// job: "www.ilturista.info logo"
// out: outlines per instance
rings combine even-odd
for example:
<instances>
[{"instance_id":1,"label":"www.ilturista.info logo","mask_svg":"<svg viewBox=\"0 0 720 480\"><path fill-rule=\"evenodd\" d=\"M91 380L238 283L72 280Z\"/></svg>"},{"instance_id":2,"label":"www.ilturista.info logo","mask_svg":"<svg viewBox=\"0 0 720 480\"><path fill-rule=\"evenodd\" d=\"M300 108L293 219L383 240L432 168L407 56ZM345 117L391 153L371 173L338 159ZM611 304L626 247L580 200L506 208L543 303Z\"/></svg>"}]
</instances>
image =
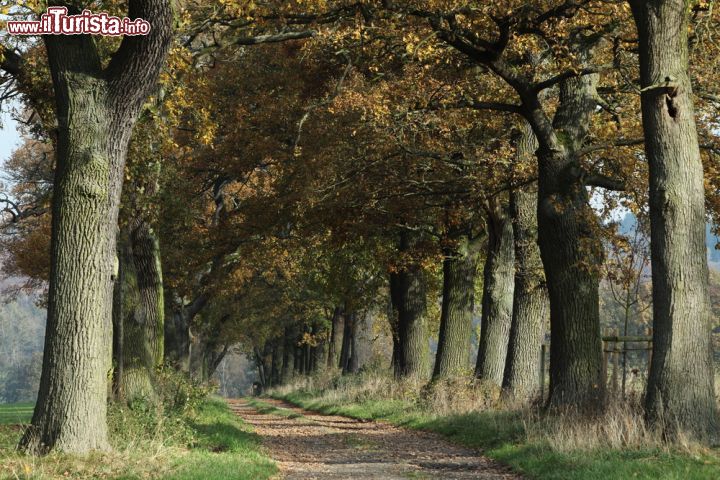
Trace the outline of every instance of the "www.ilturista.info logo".
<instances>
[{"instance_id":1,"label":"www.ilturista.info logo","mask_svg":"<svg viewBox=\"0 0 720 480\"><path fill-rule=\"evenodd\" d=\"M26 35L30 36L41 35L77 35L84 34L110 36L121 36L148 35L151 29L150 23L143 19L120 18L106 13L94 14L89 10L85 10L79 15L68 15L67 7L49 7L46 13L42 14L39 21L7 21L7 30L10 35Z\"/></svg>"}]
</instances>

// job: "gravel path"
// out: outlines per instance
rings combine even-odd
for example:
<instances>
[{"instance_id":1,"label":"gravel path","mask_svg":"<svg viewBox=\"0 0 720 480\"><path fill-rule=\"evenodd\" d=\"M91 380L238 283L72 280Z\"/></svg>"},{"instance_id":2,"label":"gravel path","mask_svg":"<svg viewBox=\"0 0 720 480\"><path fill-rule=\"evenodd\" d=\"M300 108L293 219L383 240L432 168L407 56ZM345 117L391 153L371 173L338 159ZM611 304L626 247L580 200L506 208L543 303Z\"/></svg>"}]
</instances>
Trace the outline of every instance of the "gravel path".
<instances>
[{"instance_id":1,"label":"gravel path","mask_svg":"<svg viewBox=\"0 0 720 480\"><path fill-rule=\"evenodd\" d=\"M282 409L283 415L278 412L261 413L244 400L230 400L230 407L247 422L253 426L256 433L262 437L263 444L269 454L279 465L281 478L294 479L448 479L513 480L521 478L504 467L480 455L475 451L451 444L434 434L400 428L381 422L366 422L340 416L321 415L298 408L284 402L264 399L263 403Z\"/></svg>"}]
</instances>

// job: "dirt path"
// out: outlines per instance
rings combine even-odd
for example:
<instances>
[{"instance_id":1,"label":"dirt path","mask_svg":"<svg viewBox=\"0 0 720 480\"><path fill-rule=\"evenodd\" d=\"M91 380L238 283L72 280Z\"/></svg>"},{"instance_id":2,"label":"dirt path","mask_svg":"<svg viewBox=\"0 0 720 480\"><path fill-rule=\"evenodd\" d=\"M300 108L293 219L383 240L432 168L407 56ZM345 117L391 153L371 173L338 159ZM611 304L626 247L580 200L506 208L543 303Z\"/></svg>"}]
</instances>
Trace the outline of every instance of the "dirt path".
<instances>
[{"instance_id":1,"label":"dirt path","mask_svg":"<svg viewBox=\"0 0 720 480\"><path fill-rule=\"evenodd\" d=\"M264 414L243 400L230 401L231 408L255 429L256 433L260 435L269 454L278 463L282 478L293 479L381 479L385 480L414 478L423 479L520 479L516 474L471 450L454 445L430 433L409 430L378 422L364 422L345 417L322 415L300 409L281 401L264 399L262 402L284 410L267 412L265 408L259 408Z\"/></svg>"}]
</instances>

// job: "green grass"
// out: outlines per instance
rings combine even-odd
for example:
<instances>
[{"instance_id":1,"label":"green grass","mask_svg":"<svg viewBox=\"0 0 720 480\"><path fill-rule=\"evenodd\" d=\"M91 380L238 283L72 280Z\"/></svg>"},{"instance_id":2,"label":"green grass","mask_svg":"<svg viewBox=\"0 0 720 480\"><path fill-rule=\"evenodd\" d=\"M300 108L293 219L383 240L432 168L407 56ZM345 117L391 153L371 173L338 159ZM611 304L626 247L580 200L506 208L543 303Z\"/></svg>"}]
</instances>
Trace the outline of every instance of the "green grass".
<instances>
[{"instance_id":1,"label":"green grass","mask_svg":"<svg viewBox=\"0 0 720 480\"><path fill-rule=\"evenodd\" d=\"M188 455L178 459L175 465L176 471L164 478L175 480L187 480L203 478L208 480L239 479L266 479L277 472L275 464L260 451L259 437L251 432L248 426L236 415L231 412L224 401L217 399L205 403L199 410L197 417L190 422L190 426L196 433L195 441L192 449Z\"/></svg>"},{"instance_id":2,"label":"green grass","mask_svg":"<svg viewBox=\"0 0 720 480\"><path fill-rule=\"evenodd\" d=\"M14 404L0 404L0 425L24 424L29 423L33 413L34 403L16 403Z\"/></svg>"},{"instance_id":3,"label":"green grass","mask_svg":"<svg viewBox=\"0 0 720 480\"><path fill-rule=\"evenodd\" d=\"M334 404L320 398L320 392L295 392L275 396L307 409L329 414L337 414L363 419L381 420L410 428L436 432L459 444L482 450L485 455L510 466L516 471L532 478L546 480L606 480L619 479L716 480L720 478L720 453L717 449L695 454L654 449L602 450L560 452L553 449L545 442L529 440L520 414L509 412L481 412L448 416L436 416L423 411L412 402L396 400L367 400Z\"/></svg>"},{"instance_id":4,"label":"green grass","mask_svg":"<svg viewBox=\"0 0 720 480\"><path fill-rule=\"evenodd\" d=\"M0 479L45 479L68 478L82 479L99 478L121 479L218 480L232 479L243 480L266 479L276 474L277 468L273 461L262 452L259 438L243 420L232 413L223 399L212 398L202 402L191 414L170 413L159 416L154 409L133 409L112 407L108 415L113 451L80 457L55 453L39 458L21 454L14 450L22 431L17 425L0 425Z\"/></svg>"}]
</instances>

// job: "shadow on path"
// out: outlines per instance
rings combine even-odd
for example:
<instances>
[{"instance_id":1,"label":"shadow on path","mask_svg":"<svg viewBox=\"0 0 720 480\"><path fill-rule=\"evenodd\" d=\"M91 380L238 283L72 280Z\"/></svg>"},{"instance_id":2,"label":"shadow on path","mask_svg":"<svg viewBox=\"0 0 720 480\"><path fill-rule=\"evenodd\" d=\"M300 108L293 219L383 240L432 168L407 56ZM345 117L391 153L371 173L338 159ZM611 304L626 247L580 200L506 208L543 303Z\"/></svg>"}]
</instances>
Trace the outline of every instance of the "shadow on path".
<instances>
[{"instance_id":1,"label":"shadow on path","mask_svg":"<svg viewBox=\"0 0 720 480\"><path fill-rule=\"evenodd\" d=\"M270 413L263 413L244 400L229 400L232 410L253 426L271 457L277 461L283 478L292 479L444 479L513 480L521 478L507 468L480 455L475 451L452 444L434 434L396 427L385 423L360 421L345 417L323 415L301 409L279 400L263 399L263 403L294 412L297 416L289 417Z\"/></svg>"}]
</instances>

